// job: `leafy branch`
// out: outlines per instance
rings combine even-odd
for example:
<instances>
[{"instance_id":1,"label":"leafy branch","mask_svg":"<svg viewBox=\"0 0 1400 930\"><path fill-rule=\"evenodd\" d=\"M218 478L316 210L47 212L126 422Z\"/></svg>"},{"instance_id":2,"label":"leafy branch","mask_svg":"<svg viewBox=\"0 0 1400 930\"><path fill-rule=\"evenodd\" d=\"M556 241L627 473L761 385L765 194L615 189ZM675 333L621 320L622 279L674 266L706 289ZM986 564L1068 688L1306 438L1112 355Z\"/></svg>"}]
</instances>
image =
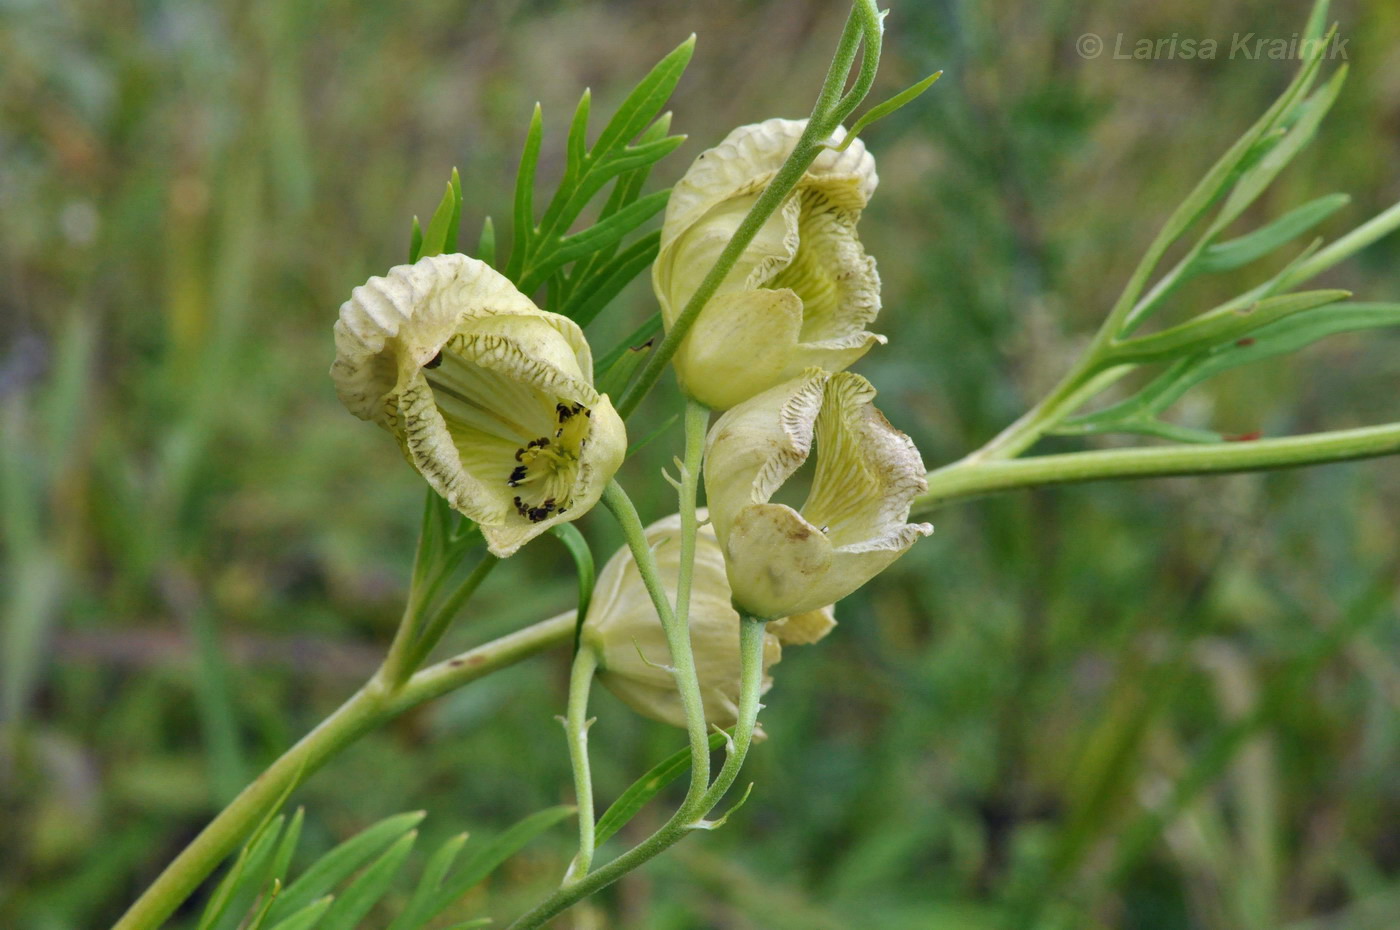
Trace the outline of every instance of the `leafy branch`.
<instances>
[{"instance_id":1,"label":"leafy branch","mask_svg":"<svg viewBox=\"0 0 1400 930\"><path fill-rule=\"evenodd\" d=\"M1349 292L1338 290L1298 291L1299 287L1400 227L1400 203L1328 245L1314 240L1272 275L1246 291L1179 324L1143 334L1138 331L1168 305L1181 286L1196 277L1238 269L1274 253L1315 228L1350 201L1343 193L1317 198L1250 232L1226 240L1225 232L1267 190L1281 172L1313 138L1347 78L1345 65L1318 86L1324 47L1336 28L1323 32L1328 2L1317 0L1304 34L1309 55L1275 103L1226 151L1176 209L1147 250L1092 342L1067 374L1037 405L981 448L961 460L929 474L929 491L915 503L924 512L945 500L993 489L1138 474L1190 474L1283 467L1394 453L1387 437L1399 424L1352 436L1352 431L1257 443L1258 436L1233 437L1164 420L1162 415L1189 390L1227 370L1299 350L1328 336L1400 325L1400 304L1351 302ZM1089 435L1114 432L1139 434L1192 445L1187 451L1156 448L1050 456L1011 463L1046 435ZM1148 365L1165 367L1126 397L1092 411L1083 408L1122 378ZM1176 264L1152 281L1167 251L1209 216L1209 221ZM1231 439L1252 441L1254 451L1242 453Z\"/></svg>"}]
</instances>

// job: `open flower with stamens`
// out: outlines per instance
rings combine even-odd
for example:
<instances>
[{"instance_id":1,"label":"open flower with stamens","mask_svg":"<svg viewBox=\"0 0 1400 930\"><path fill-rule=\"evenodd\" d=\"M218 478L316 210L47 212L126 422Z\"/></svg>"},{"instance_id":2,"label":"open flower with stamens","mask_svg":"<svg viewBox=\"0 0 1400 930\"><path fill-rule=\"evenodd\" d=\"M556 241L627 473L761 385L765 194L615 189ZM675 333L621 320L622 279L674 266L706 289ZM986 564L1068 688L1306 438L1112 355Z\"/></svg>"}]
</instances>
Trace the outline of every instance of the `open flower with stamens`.
<instances>
[{"instance_id":1,"label":"open flower with stamens","mask_svg":"<svg viewBox=\"0 0 1400 930\"><path fill-rule=\"evenodd\" d=\"M643 716L680 727L686 726L683 708L669 666L670 656L664 631L630 551L624 547L603 567L581 632L581 647L593 650L599 659L599 676L605 687ZM689 629L707 723L723 727L735 725L740 688L739 615L733 607L722 554L713 529L707 525L698 530L689 614ZM830 606L769 623L765 635L763 692L772 686L769 668L781 658L782 646L813 643L825 636L835 624ZM646 527L646 538L654 550L659 573L668 596L674 601L680 562L680 516L672 515Z\"/></svg>"},{"instance_id":2,"label":"open flower with stamens","mask_svg":"<svg viewBox=\"0 0 1400 930\"><path fill-rule=\"evenodd\" d=\"M866 255L856 233L856 223L878 182L873 158L858 138L843 151L823 150L782 205L759 231L698 317L673 360L684 391L710 408L726 409L813 366L836 372L849 366L885 337L864 330L880 311L879 282L874 260ZM719 145L701 154L670 194L658 253L652 280L666 326L671 327L755 201L793 150L806 122L774 119L736 129Z\"/></svg>"},{"instance_id":3,"label":"open flower with stamens","mask_svg":"<svg viewBox=\"0 0 1400 930\"><path fill-rule=\"evenodd\" d=\"M341 308L335 331L337 357L330 371L341 400L353 414L383 426L396 437L407 459L454 508L480 525L491 552L504 558L554 524L578 518L595 504L625 455L625 428L607 396L593 389L591 351L578 325L563 316L541 311L506 278L481 261L450 253L399 266L355 289Z\"/></svg>"},{"instance_id":4,"label":"open flower with stamens","mask_svg":"<svg viewBox=\"0 0 1400 930\"><path fill-rule=\"evenodd\" d=\"M758 618L773 618L798 613L840 600L890 565L933 526L906 523L913 499L927 488L923 463L910 438L892 427L872 402L877 392L863 377L847 372L833 374L813 369L730 410L715 423L707 440L704 477L710 513L724 556L736 606ZM774 502L774 496L793 490L785 487L814 453L810 489L800 507Z\"/></svg>"}]
</instances>

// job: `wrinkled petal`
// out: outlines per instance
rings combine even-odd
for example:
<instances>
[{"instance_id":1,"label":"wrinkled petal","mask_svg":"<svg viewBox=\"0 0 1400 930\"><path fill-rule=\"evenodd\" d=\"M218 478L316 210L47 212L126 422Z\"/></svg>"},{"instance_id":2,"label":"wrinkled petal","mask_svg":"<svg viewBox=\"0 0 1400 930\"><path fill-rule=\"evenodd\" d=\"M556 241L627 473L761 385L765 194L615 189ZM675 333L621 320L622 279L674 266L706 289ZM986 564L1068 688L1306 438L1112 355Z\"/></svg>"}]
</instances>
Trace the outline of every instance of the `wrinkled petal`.
<instances>
[{"instance_id":1,"label":"wrinkled petal","mask_svg":"<svg viewBox=\"0 0 1400 930\"><path fill-rule=\"evenodd\" d=\"M694 323L674 361L684 391L712 408L724 409L792 377L810 365L842 371L884 338L864 330L880 310L879 279L874 260L866 255L855 230L861 212L878 183L872 158L858 139L844 153L825 149L781 206L760 229ZM797 141L806 122L773 120L736 129L724 142L699 157L672 193L663 227L661 248L653 269L653 282L666 326L671 326Z\"/></svg>"},{"instance_id":2,"label":"wrinkled petal","mask_svg":"<svg viewBox=\"0 0 1400 930\"><path fill-rule=\"evenodd\" d=\"M839 600L886 568L919 538L933 531L929 524L906 524L913 499L927 488L923 463L911 440L890 425L873 404L875 391L863 377L845 372L832 374L811 370L732 409L716 422L707 441L705 483L713 523L723 552L735 602L757 617L776 617L802 613ZM771 500L815 451L816 460L809 492L800 509Z\"/></svg>"},{"instance_id":3,"label":"wrinkled petal","mask_svg":"<svg viewBox=\"0 0 1400 930\"><path fill-rule=\"evenodd\" d=\"M395 435L406 458L454 508L480 524L491 552L503 558L556 523L578 518L595 504L626 452L625 429L607 397L593 390L591 352L579 326L564 317L539 310L504 277L483 263L462 255L439 255L397 268L353 290L335 327L337 356L330 372L342 402L356 415L377 423Z\"/></svg>"}]
</instances>

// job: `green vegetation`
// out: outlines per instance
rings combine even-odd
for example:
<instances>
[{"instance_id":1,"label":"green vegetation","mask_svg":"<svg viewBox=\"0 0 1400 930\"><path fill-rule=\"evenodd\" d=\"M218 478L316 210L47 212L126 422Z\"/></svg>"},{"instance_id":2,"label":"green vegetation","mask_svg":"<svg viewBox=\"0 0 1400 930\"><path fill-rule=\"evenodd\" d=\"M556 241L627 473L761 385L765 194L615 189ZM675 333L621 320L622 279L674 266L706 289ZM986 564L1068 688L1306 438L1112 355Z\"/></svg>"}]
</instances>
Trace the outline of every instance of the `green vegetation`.
<instances>
[{"instance_id":1,"label":"green vegetation","mask_svg":"<svg viewBox=\"0 0 1400 930\"><path fill-rule=\"evenodd\" d=\"M807 111L847 5L725 2L689 12L587 3L289 3L0 6L0 522L0 821L0 927L41 930L106 926L241 786L360 686L385 653L412 577L422 484L378 431L345 415L326 376L335 309L355 285L405 258L410 215L431 218L452 167L460 168L462 249L492 215L508 252L515 171L536 97L544 115L538 191L583 163L565 128L575 108L611 114L640 74L693 30L700 41L671 105L685 145L636 182L640 218L697 152L739 123ZM565 927L690 928L1381 928L1400 907L1395 766L1400 747L1400 474L1387 460L1281 474L1094 484L985 498L935 511L936 535L839 609L837 631L780 664L744 778L758 785L731 827L682 845L558 921ZM1306 5L1178 0L1149 11L1084 13L1013 0L997 5L896 4L874 101L944 67L936 89L865 132L882 178L861 230L885 281L878 329L893 340L857 366L882 385L881 405L939 467L986 442L1061 379L1172 208L1290 81L1294 61L1081 59L1080 34L1220 37L1305 21ZM263 835L262 857L302 884L295 902L387 927L434 875L468 876L478 858L544 831L444 914L444 926L490 913L502 924L552 891L574 852L574 836L544 823L574 791L562 732L569 654L562 648L453 693L369 734L310 779ZM1400 14L1381 4L1339 5L1352 74L1314 140L1228 234L1266 226L1336 238L1396 202L1398 91L1385 66L1400 45ZM1400 333L1391 328L1332 338L1203 383L1163 417L1198 433L1277 436L1395 421ZM573 540L539 542L494 569L440 652L459 651L574 606ZM604 812L641 771L676 779L681 732L642 721L596 688L592 778ZM1286 269L1237 237L1159 307L1162 321L1179 324ZM1391 237L1316 280L1370 301L1400 301L1400 242ZM654 241L641 236L545 295L584 319ZM676 420L624 467L644 522L675 509L656 472L682 449ZM655 311L645 280L626 288L589 329L600 356ZM619 833L606 812L597 837L621 851L658 825L671 805L649 805ZM621 542L602 509L577 525L602 560ZM365 851L338 877L307 868L332 849ZM1118 439L1055 437L1042 451L1114 447ZM200 927L216 883L175 924ZM569 255L538 258L541 282ZM419 243L453 234L428 220ZM677 408L669 374L654 396ZM638 422L663 422L650 398Z\"/></svg>"}]
</instances>

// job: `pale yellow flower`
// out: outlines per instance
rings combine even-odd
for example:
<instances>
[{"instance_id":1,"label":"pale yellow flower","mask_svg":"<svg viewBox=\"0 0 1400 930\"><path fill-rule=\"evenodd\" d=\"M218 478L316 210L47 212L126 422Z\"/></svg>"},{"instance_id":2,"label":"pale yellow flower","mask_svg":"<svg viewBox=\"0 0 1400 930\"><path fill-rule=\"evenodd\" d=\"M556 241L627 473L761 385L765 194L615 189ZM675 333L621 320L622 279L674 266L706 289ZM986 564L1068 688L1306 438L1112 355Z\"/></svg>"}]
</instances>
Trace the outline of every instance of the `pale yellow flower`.
<instances>
[{"instance_id":1,"label":"pale yellow flower","mask_svg":"<svg viewBox=\"0 0 1400 930\"><path fill-rule=\"evenodd\" d=\"M624 457L625 429L608 398L593 389L591 352L578 325L564 317L540 310L505 278L481 261L453 253L425 258L415 264L399 266L355 289L341 308L335 331L337 357L330 371L341 400L353 414L383 426L396 437L407 459L455 509L478 523L493 554L505 557L554 524L575 519L594 505Z\"/></svg>"},{"instance_id":2,"label":"pale yellow flower","mask_svg":"<svg viewBox=\"0 0 1400 930\"><path fill-rule=\"evenodd\" d=\"M864 330L880 310L879 283L874 260L866 255L856 233L856 224L878 181L872 157L858 138L844 151L825 150L754 239L698 317L673 360L685 392L713 409L726 409L813 366L836 372L848 367L884 338ZM671 193L663 226L660 252L653 268L653 283L666 326L672 325L748 211L793 148L806 122L773 119L734 130L720 145L701 154Z\"/></svg>"},{"instance_id":3,"label":"pale yellow flower","mask_svg":"<svg viewBox=\"0 0 1400 930\"><path fill-rule=\"evenodd\" d=\"M629 550L624 548L612 557L599 574L596 590L582 632L582 647L594 650L600 661L600 680L619 698L643 716L684 728L684 711L669 666L671 658L662 626ZM739 616L731 604L723 557L712 528L703 525L698 532L689 619L690 635L708 723L728 728L736 722L740 675ZM763 692L772 686L769 668L780 659L783 644L807 644L821 639L834 625L831 606L824 607L768 624L765 635ZM672 514L645 529L668 595L674 603L680 555L680 517Z\"/></svg>"},{"instance_id":4,"label":"pale yellow flower","mask_svg":"<svg viewBox=\"0 0 1400 930\"><path fill-rule=\"evenodd\" d=\"M709 508L737 606L757 617L786 616L838 601L890 565L920 537L932 533L931 525L906 523L913 499L927 488L923 462L911 439L892 427L872 403L876 392L864 378L848 372L833 374L813 369L728 411L713 426L707 442L704 476ZM816 459L805 503L798 507L772 501L814 452Z\"/></svg>"}]
</instances>

